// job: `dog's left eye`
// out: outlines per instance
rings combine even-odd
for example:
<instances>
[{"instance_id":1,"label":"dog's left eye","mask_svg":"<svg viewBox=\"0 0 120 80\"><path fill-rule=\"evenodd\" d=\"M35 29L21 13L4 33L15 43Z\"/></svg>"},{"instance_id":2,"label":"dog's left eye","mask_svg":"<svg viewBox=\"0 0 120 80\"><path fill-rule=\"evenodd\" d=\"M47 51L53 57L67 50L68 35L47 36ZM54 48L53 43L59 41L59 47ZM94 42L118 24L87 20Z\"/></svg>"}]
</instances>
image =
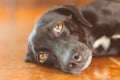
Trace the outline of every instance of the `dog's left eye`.
<instances>
[{"instance_id":1,"label":"dog's left eye","mask_svg":"<svg viewBox=\"0 0 120 80\"><path fill-rule=\"evenodd\" d=\"M59 21L60 22L57 22L55 26L53 28L54 31L58 33L62 31L63 27L63 23Z\"/></svg>"},{"instance_id":2,"label":"dog's left eye","mask_svg":"<svg viewBox=\"0 0 120 80\"><path fill-rule=\"evenodd\" d=\"M38 56L40 63L42 63L46 61L48 57L48 54L45 52L40 52L40 54Z\"/></svg>"}]
</instances>

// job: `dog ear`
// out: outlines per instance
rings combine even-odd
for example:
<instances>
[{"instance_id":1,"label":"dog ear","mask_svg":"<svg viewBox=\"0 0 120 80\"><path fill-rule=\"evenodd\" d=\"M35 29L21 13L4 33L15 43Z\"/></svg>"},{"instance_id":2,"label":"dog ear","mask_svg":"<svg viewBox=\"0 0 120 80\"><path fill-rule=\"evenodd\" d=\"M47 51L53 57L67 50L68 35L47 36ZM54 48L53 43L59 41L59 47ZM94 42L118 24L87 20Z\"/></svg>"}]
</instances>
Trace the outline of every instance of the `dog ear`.
<instances>
[{"instance_id":1,"label":"dog ear","mask_svg":"<svg viewBox=\"0 0 120 80\"><path fill-rule=\"evenodd\" d=\"M77 7L73 5L62 5L64 6L59 6L51 10L54 11L60 14L65 15L69 17L74 21L78 23L80 23L85 26L88 27L92 27L92 26L84 17Z\"/></svg>"},{"instance_id":2,"label":"dog ear","mask_svg":"<svg viewBox=\"0 0 120 80\"><path fill-rule=\"evenodd\" d=\"M31 51L29 44L28 46L28 52L27 53L24 61L27 62L34 62L34 58L32 50Z\"/></svg>"},{"instance_id":3,"label":"dog ear","mask_svg":"<svg viewBox=\"0 0 120 80\"><path fill-rule=\"evenodd\" d=\"M30 53L27 53L24 61L27 62L33 62L32 57L31 59Z\"/></svg>"}]
</instances>

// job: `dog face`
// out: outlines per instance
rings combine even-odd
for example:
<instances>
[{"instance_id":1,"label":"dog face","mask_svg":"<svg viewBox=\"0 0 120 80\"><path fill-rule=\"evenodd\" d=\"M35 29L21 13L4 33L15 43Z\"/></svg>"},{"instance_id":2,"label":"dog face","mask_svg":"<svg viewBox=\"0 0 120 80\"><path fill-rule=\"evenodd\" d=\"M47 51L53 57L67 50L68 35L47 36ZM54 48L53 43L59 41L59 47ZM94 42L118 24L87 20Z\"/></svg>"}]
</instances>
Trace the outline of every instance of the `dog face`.
<instances>
[{"instance_id":1,"label":"dog face","mask_svg":"<svg viewBox=\"0 0 120 80\"><path fill-rule=\"evenodd\" d=\"M35 63L47 66L51 66L62 69L63 71L75 74L75 73L79 73L83 70L90 64L92 56L90 47L86 39L85 31L84 31L83 27L90 27L90 25L84 18L77 8L73 6L65 5L67 6L60 6L46 12L36 24L34 29L29 37L28 44L28 51L27 56L25 61L30 62L35 62Z\"/></svg>"}]
</instances>

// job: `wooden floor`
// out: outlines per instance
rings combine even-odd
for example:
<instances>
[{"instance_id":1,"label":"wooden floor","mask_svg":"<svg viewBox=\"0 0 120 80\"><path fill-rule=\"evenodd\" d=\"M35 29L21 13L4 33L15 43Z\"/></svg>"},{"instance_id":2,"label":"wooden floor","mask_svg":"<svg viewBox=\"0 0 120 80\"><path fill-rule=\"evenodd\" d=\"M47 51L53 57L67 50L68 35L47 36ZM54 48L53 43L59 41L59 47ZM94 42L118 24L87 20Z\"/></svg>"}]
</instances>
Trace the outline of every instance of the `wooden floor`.
<instances>
[{"instance_id":1,"label":"wooden floor","mask_svg":"<svg viewBox=\"0 0 120 80\"><path fill-rule=\"evenodd\" d=\"M57 69L44 67L34 64L30 63L26 63L25 64L24 59L27 49L27 38L34 26L34 22L49 8L47 7L41 7L39 8L26 8L28 9L21 8L17 8L8 10L7 8L0 8L0 80L120 80L120 58L112 57L103 57L93 58L91 65L84 71L80 74L75 75L62 72L62 71Z\"/></svg>"}]
</instances>

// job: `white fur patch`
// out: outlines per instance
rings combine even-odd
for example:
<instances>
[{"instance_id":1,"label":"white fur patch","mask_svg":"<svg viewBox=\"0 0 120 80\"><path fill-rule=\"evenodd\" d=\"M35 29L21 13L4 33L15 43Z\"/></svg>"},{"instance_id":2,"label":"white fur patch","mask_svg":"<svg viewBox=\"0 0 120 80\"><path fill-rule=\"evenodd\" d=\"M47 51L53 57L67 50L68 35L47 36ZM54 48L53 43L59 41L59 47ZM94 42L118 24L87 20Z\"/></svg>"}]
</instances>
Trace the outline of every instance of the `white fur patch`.
<instances>
[{"instance_id":1,"label":"white fur patch","mask_svg":"<svg viewBox=\"0 0 120 80\"><path fill-rule=\"evenodd\" d=\"M114 36L113 34L111 38L114 39L120 39L120 34L115 34Z\"/></svg>"},{"instance_id":2,"label":"white fur patch","mask_svg":"<svg viewBox=\"0 0 120 80\"><path fill-rule=\"evenodd\" d=\"M103 50L107 50L109 48L110 44L110 38L106 37L107 36L102 36L102 37L96 40L93 45L93 48L99 48L97 47L101 46L105 49Z\"/></svg>"}]
</instances>

